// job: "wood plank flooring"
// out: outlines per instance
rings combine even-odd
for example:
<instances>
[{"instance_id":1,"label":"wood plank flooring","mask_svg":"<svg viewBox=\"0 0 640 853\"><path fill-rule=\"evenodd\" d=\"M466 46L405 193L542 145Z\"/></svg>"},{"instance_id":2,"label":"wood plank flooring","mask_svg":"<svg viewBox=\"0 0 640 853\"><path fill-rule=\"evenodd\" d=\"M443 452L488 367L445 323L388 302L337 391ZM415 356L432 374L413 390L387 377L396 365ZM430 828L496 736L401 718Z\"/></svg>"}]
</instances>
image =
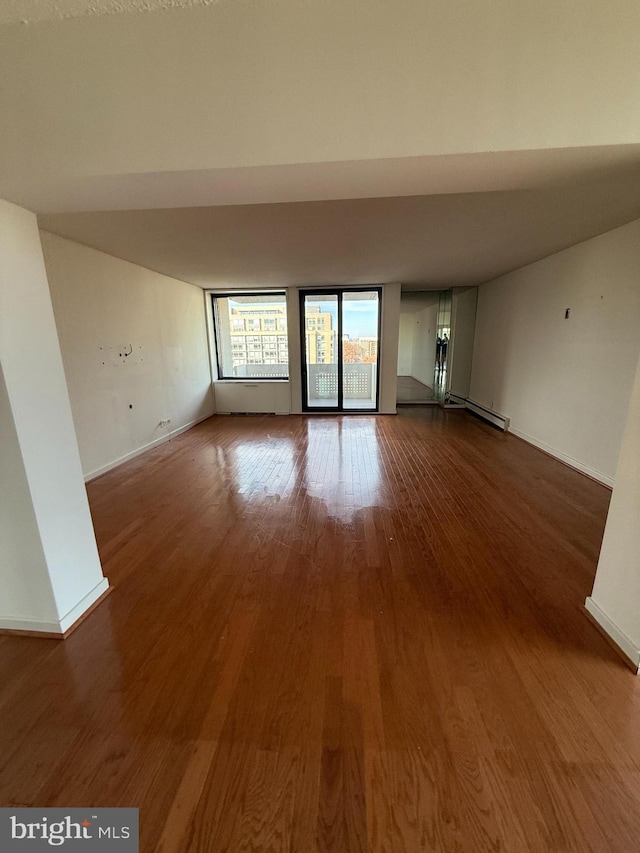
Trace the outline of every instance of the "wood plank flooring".
<instances>
[{"instance_id":1,"label":"wood plank flooring","mask_svg":"<svg viewBox=\"0 0 640 853\"><path fill-rule=\"evenodd\" d=\"M640 831L640 684L589 622L581 609L592 583L610 492L524 443L462 413L407 408L397 417L216 417L88 485L104 571L115 587L113 593L65 642L15 637L0 637L0 805L140 807L142 851L169 853L285 853L417 853L421 851L564 851L626 853L638 850Z\"/></svg>"},{"instance_id":2,"label":"wood plank flooring","mask_svg":"<svg viewBox=\"0 0 640 853\"><path fill-rule=\"evenodd\" d=\"M432 387L428 386L411 376L397 376L397 400L398 404L403 404L413 403L418 404L431 402L435 402L435 399Z\"/></svg>"}]
</instances>

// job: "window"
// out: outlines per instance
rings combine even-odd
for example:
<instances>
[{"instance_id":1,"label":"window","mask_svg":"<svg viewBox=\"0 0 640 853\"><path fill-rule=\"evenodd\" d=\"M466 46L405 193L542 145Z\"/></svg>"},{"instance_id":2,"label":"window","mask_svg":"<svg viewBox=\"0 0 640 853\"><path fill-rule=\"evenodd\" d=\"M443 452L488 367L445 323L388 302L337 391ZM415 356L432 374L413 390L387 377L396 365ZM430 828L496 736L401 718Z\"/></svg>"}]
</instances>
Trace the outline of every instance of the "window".
<instances>
[{"instance_id":1,"label":"window","mask_svg":"<svg viewBox=\"0 0 640 853\"><path fill-rule=\"evenodd\" d=\"M287 328L286 297L285 292L259 293L244 292L220 295L212 295L218 375L220 379L288 379L288 349L286 332ZM273 333L265 335L259 332Z\"/></svg>"}]
</instances>

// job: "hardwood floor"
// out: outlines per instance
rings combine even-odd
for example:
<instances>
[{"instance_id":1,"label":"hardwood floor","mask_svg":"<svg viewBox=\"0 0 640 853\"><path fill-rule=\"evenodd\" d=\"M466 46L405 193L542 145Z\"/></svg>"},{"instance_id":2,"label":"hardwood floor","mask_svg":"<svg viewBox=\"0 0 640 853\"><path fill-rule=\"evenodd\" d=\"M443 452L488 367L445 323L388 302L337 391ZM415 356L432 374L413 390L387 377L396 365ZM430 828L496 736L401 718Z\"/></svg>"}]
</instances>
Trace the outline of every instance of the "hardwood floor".
<instances>
[{"instance_id":1,"label":"hardwood floor","mask_svg":"<svg viewBox=\"0 0 640 853\"><path fill-rule=\"evenodd\" d=\"M413 403L418 404L436 402L432 387L428 386L411 376L397 376L397 403L403 405Z\"/></svg>"},{"instance_id":2,"label":"hardwood floor","mask_svg":"<svg viewBox=\"0 0 640 853\"><path fill-rule=\"evenodd\" d=\"M604 488L527 445L464 414L406 408L398 417L218 417L92 482L88 490L105 572L115 587L112 595L64 642L15 637L0 637L0 805L139 806L142 850L166 853L275 852L562 851L626 853L637 849L640 825L640 684L584 616L582 605L591 588L609 497Z\"/></svg>"}]
</instances>

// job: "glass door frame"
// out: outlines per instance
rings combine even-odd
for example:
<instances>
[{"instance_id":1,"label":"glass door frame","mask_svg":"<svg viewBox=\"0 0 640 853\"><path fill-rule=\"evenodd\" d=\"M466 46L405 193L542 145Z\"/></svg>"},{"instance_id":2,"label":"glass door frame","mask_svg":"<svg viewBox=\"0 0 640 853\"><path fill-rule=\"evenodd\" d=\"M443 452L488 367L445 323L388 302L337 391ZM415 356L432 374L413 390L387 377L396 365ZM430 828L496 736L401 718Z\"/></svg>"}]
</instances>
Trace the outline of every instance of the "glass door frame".
<instances>
[{"instance_id":1,"label":"glass door frame","mask_svg":"<svg viewBox=\"0 0 640 853\"><path fill-rule=\"evenodd\" d=\"M381 285L371 285L369 286L345 286L317 288L304 288L299 291L301 362L302 408L303 413L374 414L379 413L381 333L382 325L382 295L383 289ZM366 408L344 407L343 377L344 373L343 350L343 293L374 292L378 294L377 352L376 357L375 408ZM305 302L307 297L337 296L337 347L338 351L337 364L337 384L338 400L337 405L323 406L310 406L308 399L308 385Z\"/></svg>"}]
</instances>

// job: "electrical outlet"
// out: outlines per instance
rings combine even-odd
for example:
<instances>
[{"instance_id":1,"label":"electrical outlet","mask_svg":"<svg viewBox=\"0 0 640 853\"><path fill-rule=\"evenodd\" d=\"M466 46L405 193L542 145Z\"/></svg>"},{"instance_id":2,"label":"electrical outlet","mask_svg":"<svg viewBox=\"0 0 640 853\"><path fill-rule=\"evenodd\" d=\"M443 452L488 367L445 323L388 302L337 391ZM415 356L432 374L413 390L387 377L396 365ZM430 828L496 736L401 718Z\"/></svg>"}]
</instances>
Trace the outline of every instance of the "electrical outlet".
<instances>
[{"instance_id":1,"label":"electrical outlet","mask_svg":"<svg viewBox=\"0 0 640 853\"><path fill-rule=\"evenodd\" d=\"M169 418L167 419L161 419L159 423L159 424L161 427L165 427L169 425L171 423L171 419Z\"/></svg>"}]
</instances>

